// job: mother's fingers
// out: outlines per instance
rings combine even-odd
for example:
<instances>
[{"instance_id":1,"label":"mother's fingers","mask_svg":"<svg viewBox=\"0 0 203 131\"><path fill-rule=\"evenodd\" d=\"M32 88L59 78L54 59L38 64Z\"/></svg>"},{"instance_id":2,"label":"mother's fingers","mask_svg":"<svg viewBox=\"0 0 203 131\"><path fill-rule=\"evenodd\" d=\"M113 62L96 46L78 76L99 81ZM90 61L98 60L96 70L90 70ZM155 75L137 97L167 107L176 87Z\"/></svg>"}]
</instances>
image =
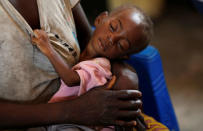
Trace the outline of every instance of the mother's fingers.
<instances>
[{"instance_id":1,"label":"mother's fingers","mask_svg":"<svg viewBox=\"0 0 203 131\"><path fill-rule=\"evenodd\" d=\"M141 116L141 110L139 109L136 111L119 111L118 114L119 114L117 119L122 120L128 120L126 121L135 120L140 114Z\"/></svg>"},{"instance_id":2,"label":"mother's fingers","mask_svg":"<svg viewBox=\"0 0 203 131\"><path fill-rule=\"evenodd\" d=\"M125 100L121 101L117 104L119 104L119 109L122 110L137 110L141 108L142 108L142 101L139 99L135 100Z\"/></svg>"},{"instance_id":3,"label":"mother's fingers","mask_svg":"<svg viewBox=\"0 0 203 131\"><path fill-rule=\"evenodd\" d=\"M113 125L122 126L136 126L137 124L137 122L135 121L128 121L128 122L121 120L116 120L113 124Z\"/></svg>"},{"instance_id":4,"label":"mother's fingers","mask_svg":"<svg viewBox=\"0 0 203 131\"><path fill-rule=\"evenodd\" d=\"M139 119L142 124L143 122L143 124L147 130L148 127L148 124L145 122L144 117L143 115L140 115L136 118Z\"/></svg>"},{"instance_id":5,"label":"mother's fingers","mask_svg":"<svg viewBox=\"0 0 203 131\"><path fill-rule=\"evenodd\" d=\"M142 95L142 93L140 91L136 90L121 90L119 91L114 91L114 96L115 94L117 98L125 100L126 99L127 100L132 99L136 99L141 97Z\"/></svg>"},{"instance_id":6,"label":"mother's fingers","mask_svg":"<svg viewBox=\"0 0 203 131\"><path fill-rule=\"evenodd\" d=\"M145 131L146 129L146 127L144 123L139 120L141 119L136 118L137 125L137 129L140 131Z\"/></svg>"}]
</instances>

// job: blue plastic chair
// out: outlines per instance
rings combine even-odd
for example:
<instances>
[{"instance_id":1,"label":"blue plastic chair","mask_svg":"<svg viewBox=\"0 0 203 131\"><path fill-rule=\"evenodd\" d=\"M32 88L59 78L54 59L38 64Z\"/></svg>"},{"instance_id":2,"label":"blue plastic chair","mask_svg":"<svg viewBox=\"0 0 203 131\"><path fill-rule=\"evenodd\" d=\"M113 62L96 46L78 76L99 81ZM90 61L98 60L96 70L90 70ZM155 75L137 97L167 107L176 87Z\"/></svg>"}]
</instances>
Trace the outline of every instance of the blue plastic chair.
<instances>
[{"instance_id":1,"label":"blue plastic chair","mask_svg":"<svg viewBox=\"0 0 203 131\"><path fill-rule=\"evenodd\" d=\"M192 1L194 5L201 14L203 15L203 1L201 0L192 0Z\"/></svg>"},{"instance_id":2,"label":"blue plastic chair","mask_svg":"<svg viewBox=\"0 0 203 131\"><path fill-rule=\"evenodd\" d=\"M152 46L148 46L148 47L139 53L137 54L131 55L130 59L126 62L128 63L136 69L138 75L139 81L139 87L143 94L143 103L144 113L150 116L151 116L168 127L170 130L175 131L179 131L179 127L178 124L174 110L167 88L166 84L162 67L162 63L161 60L160 55L157 49Z\"/></svg>"}]
</instances>

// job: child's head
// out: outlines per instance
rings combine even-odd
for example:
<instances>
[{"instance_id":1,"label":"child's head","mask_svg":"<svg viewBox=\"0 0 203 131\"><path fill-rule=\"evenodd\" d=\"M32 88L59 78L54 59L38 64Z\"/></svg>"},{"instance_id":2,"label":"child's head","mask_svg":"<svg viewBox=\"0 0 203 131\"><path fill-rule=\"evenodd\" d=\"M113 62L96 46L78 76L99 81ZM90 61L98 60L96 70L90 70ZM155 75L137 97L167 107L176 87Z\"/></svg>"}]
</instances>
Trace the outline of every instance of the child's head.
<instances>
[{"instance_id":1,"label":"child's head","mask_svg":"<svg viewBox=\"0 0 203 131\"><path fill-rule=\"evenodd\" d=\"M141 10L134 6L126 5L127 6L122 6L116 9L109 14L106 12L101 13L96 19L95 22L95 26L96 28L90 41L87 45L94 51L97 56L103 56L112 59L117 58L121 58L140 51L146 47L148 45L152 35L152 23L148 16L145 15Z\"/></svg>"}]
</instances>

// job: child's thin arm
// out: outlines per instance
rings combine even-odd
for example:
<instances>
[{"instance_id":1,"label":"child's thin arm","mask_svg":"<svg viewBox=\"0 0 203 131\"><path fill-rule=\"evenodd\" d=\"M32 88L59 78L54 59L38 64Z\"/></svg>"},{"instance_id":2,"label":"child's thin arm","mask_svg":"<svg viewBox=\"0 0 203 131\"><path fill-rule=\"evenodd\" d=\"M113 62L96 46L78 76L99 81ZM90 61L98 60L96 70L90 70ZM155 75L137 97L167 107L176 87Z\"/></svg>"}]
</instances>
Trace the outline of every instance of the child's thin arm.
<instances>
[{"instance_id":1,"label":"child's thin arm","mask_svg":"<svg viewBox=\"0 0 203 131\"><path fill-rule=\"evenodd\" d=\"M32 42L40 49L43 54L47 56L50 61L53 65L56 71L64 82L69 86L73 86L81 84L80 83L80 78L78 74L69 67L61 57L54 49L51 45L48 37L46 33L42 30L35 30L34 32L36 36L32 38Z\"/></svg>"}]
</instances>

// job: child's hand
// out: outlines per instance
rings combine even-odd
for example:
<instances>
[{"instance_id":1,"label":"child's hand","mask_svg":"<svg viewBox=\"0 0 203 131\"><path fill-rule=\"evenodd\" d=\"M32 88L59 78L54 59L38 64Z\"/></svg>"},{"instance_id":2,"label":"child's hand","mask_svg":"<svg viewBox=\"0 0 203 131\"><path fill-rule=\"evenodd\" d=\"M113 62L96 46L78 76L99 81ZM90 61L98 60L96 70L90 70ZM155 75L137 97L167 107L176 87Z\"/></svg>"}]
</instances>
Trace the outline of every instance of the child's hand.
<instances>
[{"instance_id":1,"label":"child's hand","mask_svg":"<svg viewBox=\"0 0 203 131\"><path fill-rule=\"evenodd\" d=\"M108 84L106 88L107 89L109 90L112 89L116 81L116 76L114 75L113 74L112 78Z\"/></svg>"},{"instance_id":2,"label":"child's hand","mask_svg":"<svg viewBox=\"0 0 203 131\"><path fill-rule=\"evenodd\" d=\"M48 55L51 51L52 49L53 51L53 48L50 43L47 33L45 31L36 29L35 31L34 29L34 34L36 35L32 37L32 40L33 44L37 46L41 51L43 53L46 55Z\"/></svg>"}]
</instances>

